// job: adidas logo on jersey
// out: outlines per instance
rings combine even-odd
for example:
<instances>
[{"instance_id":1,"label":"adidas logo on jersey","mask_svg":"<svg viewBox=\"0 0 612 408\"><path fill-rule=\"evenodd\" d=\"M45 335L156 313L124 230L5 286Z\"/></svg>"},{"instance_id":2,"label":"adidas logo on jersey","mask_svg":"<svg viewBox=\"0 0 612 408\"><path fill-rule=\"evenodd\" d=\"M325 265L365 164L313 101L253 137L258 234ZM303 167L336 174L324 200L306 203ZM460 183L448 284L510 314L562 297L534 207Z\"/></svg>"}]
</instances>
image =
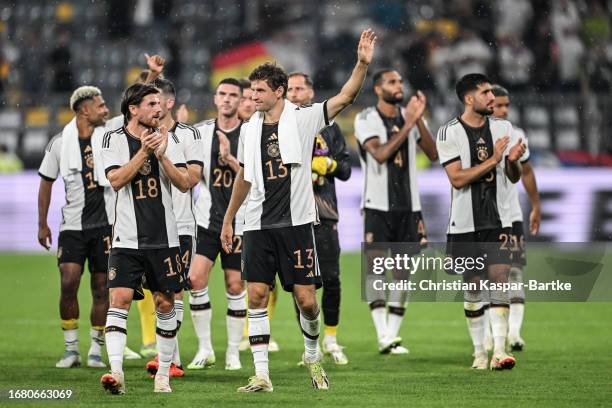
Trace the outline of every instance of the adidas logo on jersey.
<instances>
[{"instance_id":1,"label":"adidas logo on jersey","mask_svg":"<svg viewBox=\"0 0 612 408\"><path fill-rule=\"evenodd\" d=\"M477 142L477 144L486 144L485 140L484 140L481 136Z\"/></svg>"},{"instance_id":2,"label":"adidas logo on jersey","mask_svg":"<svg viewBox=\"0 0 612 408\"><path fill-rule=\"evenodd\" d=\"M314 278L314 274L313 271L310 271L306 276L306 278Z\"/></svg>"},{"instance_id":3,"label":"adidas logo on jersey","mask_svg":"<svg viewBox=\"0 0 612 408\"><path fill-rule=\"evenodd\" d=\"M276 133L272 133L272 135L267 139L270 140L278 140L278 135L277 137Z\"/></svg>"}]
</instances>

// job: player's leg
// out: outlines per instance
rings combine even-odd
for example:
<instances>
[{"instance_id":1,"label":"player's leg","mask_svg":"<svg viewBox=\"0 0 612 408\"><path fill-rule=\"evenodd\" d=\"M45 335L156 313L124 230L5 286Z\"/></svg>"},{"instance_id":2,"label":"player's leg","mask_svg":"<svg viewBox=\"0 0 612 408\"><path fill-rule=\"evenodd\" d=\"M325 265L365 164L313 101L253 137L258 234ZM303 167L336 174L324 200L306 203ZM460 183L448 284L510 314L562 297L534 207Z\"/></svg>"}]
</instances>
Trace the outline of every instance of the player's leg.
<instances>
[{"instance_id":1,"label":"player's leg","mask_svg":"<svg viewBox=\"0 0 612 408\"><path fill-rule=\"evenodd\" d=\"M400 256L406 255L411 256L415 256L419 254L421 250L421 245L420 241L424 235L419 234L419 226L423 224L420 212L395 212L393 213L388 213L386 217L392 237L391 242L395 242L402 243L402 250ZM394 344L390 350L391 354L406 354L410 351L401 345L402 340L399 333L405 314L409 295L409 290L395 290L389 292L388 301L388 313L387 318L388 334L388 338L394 340ZM392 276L393 282L399 285L403 281L408 281L411 276L408 270L393 270ZM392 256L396 255L392 252Z\"/></svg>"},{"instance_id":2,"label":"player's leg","mask_svg":"<svg viewBox=\"0 0 612 408\"><path fill-rule=\"evenodd\" d=\"M109 226L92 231L89 237L89 250L88 265L90 273L90 287L92 295L92 306L90 316L91 330L90 328L91 345L88 352L87 363L88 367L95 367L102 368L106 367L102 360L101 356L104 345L104 327L107 313L109 306L109 298L108 289L106 284L107 280L108 256L112 234L112 228Z\"/></svg>"},{"instance_id":3,"label":"player's leg","mask_svg":"<svg viewBox=\"0 0 612 408\"><path fill-rule=\"evenodd\" d=\"M304 341L304 352L302 360L309 371L312 385L316 389L329 389L329 381L325 372L321 365L322 357L318 341L320 334L320 308L317 302L316 290L322 286L320 268L315 245L315 238L312 224L276 229L273 236L277 260L280 270L280 280L284 290L292 292L300 313L299 319Z\"/></svg>"},{"instance_id":4,"label":"player's leg","mask_svg":"<svg viewBox=\"0 0 612 408\"><path fill-rule=\"evenodd\" d=\"M337 339L337 331L339 323L340 309L340 281L339 277L340 273L339 262L340 249L338 239L337 224L334 222L324 222L314 228L317 253L320 265L322 279L323 283L322 304L324 327L324 336L322 344L324 352L330 355L335 363L341 365L347 364L348 360L343 351L343 347L338 344Z\"/></svg>"},{"instance_id":5,"label":"player's leg","mask_svg":"<svg viewBox=\"0 0 612 408\"><path fill-rule=\"evenodd\" d=\"M255 375L249 379L249 383L245 386L238 388L238 392L269 392L273 390L269 373L268 352L270 337L270 324L267 307L269 299L270 288L276 277L276 264L271 259L274 247L271 241L269 229L258 231L246 231L243 237L242 258L242 279L247 281L248 308L247 315L249 340L255 368Z\"/></svg>"},{"instance_id":6,"label":"player's leg","mask_svg":"<svg viewBox=\"0 0 612 408\"><path fill-rule=\"evenodd\" d=\"M483 291L484 316L483 314L485 337L485 347L487 352L492 351L493 347L493 339L490 322L490 296L489 291Z\"/></svg>"},{"instance_id":7,"label":"player's leg","mask_svg":"<svg viewBox=\"0 0 612 408\"><path fill-rule=\"evenodd\" d=\"M268 305L268 312L269 320L272 321L274 317L277 304L278 300L279 292L278 286L276 284L272 286L269 298ZM277 352L281 350L277 342L271 337L269 345L269 352Z\"/></svg>"},{"instance_id":8,"label":"player's leg","mask_svg":"<svg viewBox=\"0 0 612 408\"><path fill-rule=\"evenodd\" d=\"M227 302L228 306L226 318L226 326L228 343L226 353L225 362L226 360L225 368L228 370L237 370L242 368L239 355L239 348L246 317L247 313L246 292L245 285L241 278L240 263L240 253L236 252L228 255L222 255L222 266L224 270ZM235 237L235 242L234 249L238 248L241 252L241 244L236 245L236 238L241 242L243 237Z\"/></svg>"},{"instance_id":9,"label":"player's leg","mask_svg":"<svg viewBox=\"0 0 612 408\"><path fill-rule=\"evenodd\" d=\"M146 281L150 289L154 294L157 315L156 340L159 366L154 381L154 392L172 392L169 382L169 373L175 348L178 327L176 311L174 305L174 296L183 288L182 274L182 265L180 247L172 247L170 248L142 251L147 258L147 266L145 270Z\"/></svg>"},{"instance_id":10,"label":"player's leg","mask_svg":"<svg viewBox=\"0 0 612 408\"><path fill-rule=\"evenodd\" d=\"M316 285L293 284L293 292L295 300L300 312L300 325L304 340L304 352L302 360L305 365L309 370L314 389L323 389L325 390L329 388L329 381L325 372L321 365L322 354L319 348L318 340L320 333L320 311L316 297Z\"/></svg>"},{"instance_id":11,"label":"player's leg","mask_svg":"<svg viewBox=\"0 0 612 408\"><path fill-rule=\"evenodd\" d=\"M395 343L394 339L390 339L388 335L386 300L386 292L383 290L376 291L372 289L368 294L367 298L377 336L379 352L384 354L389 353L392 347ZM365 209L364 214L364 223L365 237L364 242L368 243L379 242L389 242L387 228L383 213L380 211ZM369 266L368 271L372 271L373 259L377 257L383 257L387 255L384 251L368 249L367 256ZM369 274L367 279L378 279L377 275ZM368 288L372 288L375 286L368 281Z\"/></svg>"},{"instance_id":12,"label":"player's leg","mask_svg":"<svg viewBox=\"0 0 612 408\"><path fill-rule=\"evenodd\" d=\"M65 347L65 351L63 356L56 364L56 368L67 368L80 366L81 361L78 346L78 331L79 309L77 295L83 268L82 264L71 262L63 262L59 266L61 280L60 291L60 315Z\"/></svg>"},{"instance_id":13,"label":"player's leg","mask_svg":"<svg viewBox=\"0 0 612 408\"><path fill-rule=\"evenodd\" d=\"M141 343L140 353L142 357L149 358L155 356L157 352L156 347L156 336L155 334L156 322L155 303L151 291L143 288L144 298L136 303L139 312L141 331ZM132 356L133 355L126 350L126 358L130 359L135 357L128 357L128 355Z\"/></svg>"},{"instance_id":14,"label":"player's leg","mask_svg":"<svg viewBox=\"0 0 612 408\"><path fill-rule=\"evenodd\" d=\"M211 336L211 328L212 310L208 290L208 285L210 273L214 265L214 261L217 257L220 251L220 241L217 233L198 227L196 253L192 261L189 272L189 278L191 283L190 300L189 302L192 321L198 340L198 351L187 369L201 369L214 366L216 359L212 345Z\"/></svg>"},{"instance_id":15,"label":"player's leg","mask_svg":"<svg viewBox=\"0 0 612 408\"><path fill-rule=\"evenodd\" d=\"M176 337L178 326L176 311L174 307L174 293L165 291L167 292L155 292L154 295L157 320L156 337L156 342L158 350L158 369L155 375L155 392L172 392L169 384L170 368L176 344Z\"/></svg>"},{"instance_id":16,"label":"player's leg","mask_svg":"<svg viewBox=\"0 0 612 408\"><path fill-rule=\"evenodd\" d=\"M524 347L525 343L521 336L520 332L524 316L525 306L525 293L523 289L510 291L509 327L508 338L508 342L512 351L522 351ZM510 269L509 276L509 282L514 283L523 283L523 270L522 266L514 266Z\"/></svg>"},{"instance_id":17,"label":"player's leg","mask_svg":"<svg viewBox=\"0 0 612 408\"><path fill-rule=\"evenodd\" d=\"M126 346L127 338L127 320L129 308L133 297L133 289L124 287L112 287L109 289L110 299L110 303L106 318L105 337L106 348L110 366L111 373L101 376L101 383L103 388L114 394L125 394L125 381L123 369L123 353Z\"/></svg>"},{"instance_id":18,"label":"player's leg","mask_svg":"<svg viewBox=\"0 0 612 408\"><path fill-rule=\"evenodd\" d=\"M102 360L102 349L105 345L104 336L104 331L106 316L109 306L109 296L106 284L107 277L105 269L104 271L92 273L90 277L90 283L92 295L92 307L90 317L91 327L90 331L91 343L88 353L87 364L90 367L102 368L106 367Z\"/></svg>"},{"instance_id":19,"label":"player's leg","mask_svg":"<svg viewBox=\"0 0 612 408\"><path fill-rule=\"evenodd\" d=\"M178 337L178 333L180 330L184 316L184 294L183 290L187 290L191 288L191 284L188 276L195 250L195 236L183 235L179 236L182 271L182 280L183 288L175 294L174 303L177 319L177 335L175 338L175 345L170 372L170 377L180 377L184 376L184 372L180 355L180 351Z\"/></svg>"},{"instance_id":20,"label":"player's leg","mask_svg":"<svg viewBox=\"0 0 612 408\"><path fill-rule=\"evenodd\" d=\"M524 348L525 343L521 336L520 332L524 316L525 306L525 293L523 287L520 290L510 291L509 331L508 336L508 343L512 351L520 351ZM523 269L526 263L524 243L523 226L523 222L519 221L513 223L513 259L512 266L509 273L508 281L512 283L523 284Z\"/></svg>"},{"instance_id":21,"label":"player's leg","mask_svg":"<svg viewBox=\"0 0 612 408\"><path fill-rule=\"evenodd\" d=\"M464 283L476 286L473 290L468 290L464 291L464 313L470 336L473 346L473 352L474 360L472 364L472 368L482 370L487 368L488 362L488 356L484 342L485 333L484 322L484 308L483 295L479 285L482 278L484 278L486 271L473 269L471 270L457 271L453 270L447 270L448 273L455 274L462 273ZM447 255L454 259L475 259L483 255L481 250L477 241L477 237L475 233L465 233L463 234L448 234L446 251Z\"/></svg>"},{"instance_id":22,"label":"player's leg","mask_svg":"<svg viewBox=\"0 0 612 408\"><path fill-rule=\"evenodd\" d=\"M498 290L490 290L490 320L493 337L493 356L491 360L491 369L512 369L517 361L506 353L506 341L508 333L508 321L510 300L508 291ZM488 268L488 277L491 283L507 283L510 268L511 256L510 247L511 243L509 230L504 229L497 232L486 241L491 242L497 240L497 242L488 245L493 248L487 251L487 256L491 263Z\"/></svg>"},{"instance_id":23,"label":"player's leg","mask_svg":"<svg viewBox=\"0 0 612 408\"><path fill-rule=\"evenodd\" d=\"M137 250L114 248L110 251L108 263L108 283L110 303L106 318L105 337L106 348L110 366L111 373L102 376L101 383L104 388L114 394L123 394L125 390L125 383L123 369L123 361L127 338L127 323L128 313L134 294L134 289L141 285L144 268L144 260Z\"/></svg>"},{"instance_id":24,"label":"player's leg","mask_svg":"<svg viewBox=\"0 0 612 408\"><path fill-rule=\"evenodd\" d=\"M471 368L483 370L487 368L488 364L488 355L485 346L485 334L484 305L482 292L479 289L474 291L464 291L464 311L469 332L472 342L474 350L473 352L474 360ZM463 282L479 284L480 278L476 276L468 276Z\"/></svg>"},{"instance_id":25,"label":"player's leg","mask_svg":"<svg viewBox=\"0 0 612 408\"><path fill-rule=\"evenodd\" d=\"M189 369L202 369L206 367L212 367L216 361L212 345L211 336L211 326L212 312L210 300L208 292L208 278L214 264L212 260L200 254L196 254L191 265L189 276L192 285L189 302L192 321L198 342L198 351L192 361L188 366Z\"/></svg>"}]
</instances>

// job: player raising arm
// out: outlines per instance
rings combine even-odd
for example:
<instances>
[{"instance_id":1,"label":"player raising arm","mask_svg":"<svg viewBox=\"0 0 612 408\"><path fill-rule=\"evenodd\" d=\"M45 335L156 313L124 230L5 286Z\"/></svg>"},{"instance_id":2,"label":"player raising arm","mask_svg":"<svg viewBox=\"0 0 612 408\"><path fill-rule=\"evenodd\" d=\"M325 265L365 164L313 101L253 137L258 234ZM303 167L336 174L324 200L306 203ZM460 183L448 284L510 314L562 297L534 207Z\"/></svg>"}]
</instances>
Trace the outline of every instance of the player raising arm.
<instances>
[{"instance_id":1,"label":"player raising arm","mask_svg":"<svg viewBox=\"0 0 612 408\"><path fill-rule=\"evenodd\" d=\"M340 112L354 101L360 91L373 55L376 37L370 29L362 32L357 51L357 62L351 76L338 95L322 103L299 107L285 100L288 87L288 76L282 69L272 64L264 64L255 69L250 75L256 112L242 129L237 157L243 167L237 174L230 202L223 221L221 239L225 252L231 252L233 244L233 219L249 193L246 210L242 254L243 265L242 276L247 281L248 301L248 329L256 374L239 392L273 391L268 369L268 348L270 333L267 306L270 288L278 271L284 291L292 292L300 311L300 322L304 337L305 350L303 360L310 373L313 386L318 389L328 389L329 382L321 364L321 355L318 343L319 331L319 310L315 290L322 285L314 244L313 223L317 220L311 174L313 147L316 136Z\"/></svg>"}]
</instances>

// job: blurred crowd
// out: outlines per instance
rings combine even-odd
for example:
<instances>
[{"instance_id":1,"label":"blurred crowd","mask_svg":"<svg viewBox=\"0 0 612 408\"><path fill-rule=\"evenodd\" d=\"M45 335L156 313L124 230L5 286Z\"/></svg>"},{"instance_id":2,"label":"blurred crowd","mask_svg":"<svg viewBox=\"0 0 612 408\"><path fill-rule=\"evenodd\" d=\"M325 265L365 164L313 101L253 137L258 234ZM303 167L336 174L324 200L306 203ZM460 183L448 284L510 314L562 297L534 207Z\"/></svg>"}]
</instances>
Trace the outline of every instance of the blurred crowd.
<instances>
[{"instance_id":1,"label":"blurred crowd","mask_svg":"<svg viewBox=\"0 0 612 408\"><path fill-rule=\"evenodd\" d=\"M78 9L78 2L41 2L33 0L19 3L30 20L37 20L31 13L38 13L41 22L45 22L44 15L51 13L56 24L24 27L17 23L19 10L15 4L5 4L0 15L0 89L4 102L27 102L41 95L69 92L85 78L74 54L82 50L76 44L87 40L79 27L80 13L97 14L94 47L111 47L117 43L150 41L167 51L169 74L181 78L181 56L190 37L185 9L191 7L194 18L224 18L211 7L236 7L229 17L235 28L200 39L196 42L213 50L254 38L266 39L281 63L312 73L319 88L334 88L341 82L352 65L355 37L363 26L370 25L378 31L384 46L377 60L379 65L399 65L413 87L443 94L448 92L455 79L468 72L485 72L514 91L608 92L612 86L612 43L610 33L610 4L604 0L486 0L340 1L289 2L276 0L210 2L208 6L183 0L108 0L94 7L96 11ZM13 100L6 101L6 91L13 89ZM197 70L210 71L210 65L202 64ZM202 89L211 85L200 80Z\"/></svg>"}]
</instances>

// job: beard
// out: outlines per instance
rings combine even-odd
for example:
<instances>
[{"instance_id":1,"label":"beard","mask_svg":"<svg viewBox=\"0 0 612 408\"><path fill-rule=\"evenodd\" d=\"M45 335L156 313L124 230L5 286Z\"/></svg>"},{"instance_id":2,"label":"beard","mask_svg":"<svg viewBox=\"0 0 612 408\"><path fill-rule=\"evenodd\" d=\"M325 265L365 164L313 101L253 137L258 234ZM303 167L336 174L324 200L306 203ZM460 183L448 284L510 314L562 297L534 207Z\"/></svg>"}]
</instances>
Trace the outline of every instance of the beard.
<instances>
[{"instance_id":1,"label":"beard","mask_svg":"<svg viewBox=\"0 0 612 408\"><path fill-rule=\"evenodd\" d=\"M483 116L488 116L493 114L494 113L494 109L492 108L484 107L482 108L474 109L475 112Z\"/></svg>"},{"instance_id":2,"label":"beard","mask_svg":"<svg viewBox=\"0 0 612 408\"><path fill-rule=\"evenodd\" d=\"M139 124L144 127L150 128L151 129L155 129L159 127L160 122L159 118L153 118L149 120L151 121L145 122L139 119Z\"/></svg>"},{"instance_id":3,"label":"beard","mask_svg":"<svg viewBox=\"0 0 612 408\"><path fill-rule=\"evenodd\" d=\"M106 123L106 116L97 119L90 122L94 127L104 126Z\"/></svg>"},{"instance_id":4,"label":"beard","mask_svg":"<svg viewBox=\"0 0 612 408\"><path fill-rule=\"evenodd\" d=\"M403 102L403 94L399 93L393 94L383 91L382 99L387 103L392 104L398 104ZM400 96L395 96L397 95L402 95Z\"/></svg>"}]
</instances>

